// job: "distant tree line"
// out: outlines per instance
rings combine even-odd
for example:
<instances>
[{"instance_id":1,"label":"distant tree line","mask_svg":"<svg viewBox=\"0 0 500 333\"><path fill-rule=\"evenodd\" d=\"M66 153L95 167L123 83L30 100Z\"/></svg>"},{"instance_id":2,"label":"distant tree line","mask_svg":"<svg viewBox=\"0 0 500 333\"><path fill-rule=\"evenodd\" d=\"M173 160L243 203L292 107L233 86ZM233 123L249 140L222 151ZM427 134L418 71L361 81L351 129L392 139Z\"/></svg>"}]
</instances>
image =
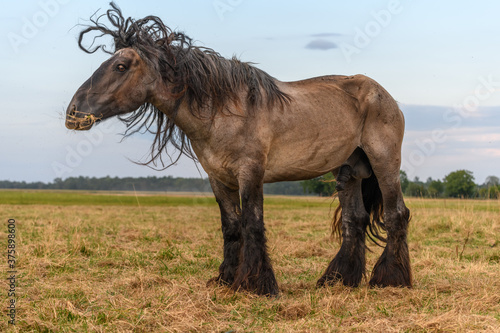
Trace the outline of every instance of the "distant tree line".
<instances>
[{"instance_id":1,"label":"distant tree line","mask_svg":"<svg viewBox=\"0 0 500 333\"><path fill-rule=\"evenodd\" d=\"M24 182L0 181L0 188L35 189L53 189L76 190L98 190L121 191L190 191L210 191L210 186L207 180L199 179L164 177L144 177L136 178L128 177L124 178L112 177L104 177L100 178L79 176L81 177L70 177L65 179L57 178L52 182L47 183L39 182L32 182L34 183Z\"/></svg>"},{"instance_id":2,"label":"distant tree line","mask_svg":"<svg viewBox=\"0 0 500 333\"><path fill-rule=\"evenodd\" d=\"M473 172L466 170L458 170L448 174L441 180L435 180L430 177L423 183L417 176L412 182L408 179L407 175L404 171L400 171L400 178L402 190L405 196L416 197L443 198L463 198L500 199L500 179L496 176L488 176L483 184L475 184L474 179ZM331 173L325 175L311 180L303 181L301 183L305 193L314 193L321 196L329 196L335 193L335 188L336 184L335 179Z\"/></svg>"},{"instance_id":3,"label":"distant tree line","mask_svg":"<svg viewBox=\"0 0 500 333\"><path fill-rule=\"evenodd\" d=\"M474 179L473 172L466 170L458 170L448 174L441 180L435 180L430 177L423 183L417 176L412 182L408 179L407 175L404 171L400 171L400 178L402 190L405 196L416 197L443 198L465 198L500 199L500 179L495 176L488 176L484 184L475 184ZM332 195L335 191L336 182L332 174L328 174L311 180L301 182L305 192L317 194L321 196L327 196Z\"/></svg>"},{"instance_id":4,"label":"distant tree line","mask_svg":"<svg viewBox=\"0 0 500 333\"><path fill-rule=\"evenodd\" d=\"M403 192L406 196L421 197L444 198L472 198L495 199L500 198L500 179L495 176L488 176L484 184L475 184L474 179L473 172L466 170L458 170L448 174L441 180L435 180L430 177L424 182L417 177L411 182L404 171L400 172L401 185Z\"/></svg>"},{"instance_id":5,"label":"distant tree line","mask_svg":"<svg viewBox=\"0 0 500 333\"><path fill-rule=\"evenodd\" d=\"M211 188L208 179L195 178L153 177L126 178L110 177L81 177L70 177L65 179L57 178L52 182L48 183L40 182L34 182L0 181L0 188L9 189L52 189L85 190L132 191L198 192L210 192ZM411 182L404 171L400 171L400 178L402 190L406 196L419 197L442 198L489 198L493 199L500 198L500 179L495 176L488 176L484 184L479 185L474 182L474 177L471 171L465 170L460 170L449 173L441 180L435 180L429 177L424 183L417 177ZM264 184L264 194L299 195L310 195L331 196L335 191L336 182L333 174L329 173L323 176L310 180L298 182L284 182Z\"/></svg>"},{"instance_id":6,"label":"distant tree line","mask_svg":"<svg viewBox=\"0 0 500 333\"><path fill-rule=\"evenodd\" d=\"M175 178L170 176L164 177L141 177L137 178L129 177L124 178L112 177L102 177L100 178L79 176L81 177L70 177L65 179L57 178L52 182L47 183L41 182L36 182L0 181L0 188L9 189L52 189L75 190L96 190L119 191L155 191L178 192L211 192L211 187L208 179L194 178ZM304 195L304 190L299 182L281 182L279 183L265 184L264 191L267 194L298 195Z\"/></svg>"}]
</instances>

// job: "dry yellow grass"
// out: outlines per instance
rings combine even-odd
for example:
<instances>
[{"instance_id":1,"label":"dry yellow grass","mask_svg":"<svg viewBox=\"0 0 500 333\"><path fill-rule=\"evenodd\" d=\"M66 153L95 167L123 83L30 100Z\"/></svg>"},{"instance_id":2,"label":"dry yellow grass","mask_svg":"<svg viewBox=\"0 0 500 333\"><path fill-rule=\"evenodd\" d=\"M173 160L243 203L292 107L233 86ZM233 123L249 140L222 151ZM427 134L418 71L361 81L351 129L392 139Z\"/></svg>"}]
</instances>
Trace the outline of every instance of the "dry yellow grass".
<instances>
[{"instance_id":1,"label":"dry yellow grass","mask_svg":"<svg viewBox=\"0 0 500 333\"><path fill-rule=\"evenodd\" d=\"M215 275L221 260L222 244L218 208L213 204L198 205L196 197L191 203L169 206L129 206L69 205L0 205L0 215L4 221L12 217L16 218L18 243L17 326L8 326L6 316L0 323L0 331L25 332L403 332L500 332L500 204L496 201L407 200L413 214L409 241L415 284L413 289L390 288L382 289L369 289L365 279L359 288L353 289L341 286L317 289L314 284L338 249L338 243L330 238L329 221L330 200L317 198L297 199L273 198L266 202L266 221L271 256L281 291L280 298L271 299L244 293L235 293L224 287L206 286L206 281ZM371 270L382 249L369 245L374 252L367 255L367 270ZM0 238L5 245L7 226L0 229ZM7 295L2 289L2 304L7 304Z\"/></svg>"}]
</instances>

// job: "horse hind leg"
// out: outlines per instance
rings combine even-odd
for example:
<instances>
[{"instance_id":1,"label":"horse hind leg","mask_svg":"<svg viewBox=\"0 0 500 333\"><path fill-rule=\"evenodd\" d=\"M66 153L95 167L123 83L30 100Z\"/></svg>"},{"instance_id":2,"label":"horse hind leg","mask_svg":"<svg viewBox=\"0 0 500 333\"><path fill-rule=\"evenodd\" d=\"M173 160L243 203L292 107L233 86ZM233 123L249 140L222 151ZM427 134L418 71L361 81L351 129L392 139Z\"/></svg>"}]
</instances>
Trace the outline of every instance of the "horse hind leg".
<instances>
[{"instance_id":1,"label":"horse hind leg","mask_svg":"<svg viewBox=\"0 0 500 333\"><path fill-rule=\"evenodd\" d=\"M401 153L405 124L404 117L397 103L386 90L373 80L365 78L360 90L360 109L365 111L365 117L361 137L361 144L370 164L377 181L382 198L383 218L384 228L387 234L386 239L386 247L375 265L369 282L371 286L412 286L412 277L407 240L407 235L410 213L404 202L399 178L401 163Z\"/></svg>"},{"instance_id":2,"label":"horse hind leg","mask_svg":"<svg viewBox=\"0 0 500 333\"><path fill-rule=\"evenodd\" d=\"M375 265L369 283L372 286L387 287L385 286L404 287L412 287L412 276L407 239L407 235L410 213L404 202L399 179L399 155L400 149L396 147L398 150L392 152L385 149L375 150L367 149L366 152L370 160L373 171L376 176L382 196L384 223L387 234L387 244L382 254Z\"/></svg>"},{"instance_id":3,"label":"horse hind leg","mask_svg":"<svg viewBox=\"0 0 500 333\"><path fill-rule=\"evenodd\" d=\"M361 281L365 271L365 233L370 217L364 206L362 191L362 178L355 178L352 167L344 168L346 178L343 184L343 190L339 192L339 198L341 210L341 218L342 242L340 250L330 263L322 277L318 280L317 285L319 287L327 285L331 285L340 281L346 286L357 287ZM339 173L342 174L342 167Z\"/></svg>"},{"instance_id":4,"label":"horse hind leg","mask_svg":"<svg viewBox=\"0 0 500 333\"><path fill-rule=\"evenodd\" d=\"M412 276L407 239L407 233L410 216L410 212L404 204L400 188L399 181L391 187L385 185L381 190L383 194L384 206L384 221L387 232L387 244L382 254L374 266L369 284L372 286L387 287L385 286L404 287L412 287Z\"/></svg>"}]
</instances>

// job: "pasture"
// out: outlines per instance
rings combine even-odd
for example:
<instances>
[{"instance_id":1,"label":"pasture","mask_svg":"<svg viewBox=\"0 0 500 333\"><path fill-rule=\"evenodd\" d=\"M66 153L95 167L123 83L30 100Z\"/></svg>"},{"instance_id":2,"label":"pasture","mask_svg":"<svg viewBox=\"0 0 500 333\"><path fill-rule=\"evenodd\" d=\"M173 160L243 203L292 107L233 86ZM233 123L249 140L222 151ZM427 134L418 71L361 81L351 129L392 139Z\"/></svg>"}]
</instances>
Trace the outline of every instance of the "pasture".
<instances>
[{"instance_id":1,"label":"pasture","mask_svg":"<svg viewBox=\"0 0 500 333\"><path fill-rule=\"evenodd\" d=\"M414 288L369 288L365 277L360 287L355 289L342 286L316 289L315 284L339 248L339 243L330 236L330 220L337 203L330 198L294 197L265 197L265 212L269 249L281 292L279 298L266 298L205 283L216 274L222 258L222 240L218 207L211 195L202 196L119 193L0 191L1 243L6 244L8 218L16 218L17 260L18 279L16 288L17 306L16 326L8 325L6 315L0 322L0 331L17 332L469 332L500 332L500 201L405 199L412 213L409 232L409 246L414 278ZM369 274L382 249L370 243L367 255L367 270ZM8 300L5 286L1 292L3 314Z\"/></svg>"}]
</instances>

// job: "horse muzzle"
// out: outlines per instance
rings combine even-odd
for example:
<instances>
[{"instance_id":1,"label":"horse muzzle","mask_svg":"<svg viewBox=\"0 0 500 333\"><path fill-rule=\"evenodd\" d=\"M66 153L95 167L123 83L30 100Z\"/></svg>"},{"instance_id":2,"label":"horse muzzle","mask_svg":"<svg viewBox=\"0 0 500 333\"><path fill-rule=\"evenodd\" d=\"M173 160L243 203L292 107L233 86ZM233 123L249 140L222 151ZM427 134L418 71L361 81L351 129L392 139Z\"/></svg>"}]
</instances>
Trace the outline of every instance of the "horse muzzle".
<instances>
[{"instance_id":1,"label":"horse muzzle","mask_svg":"<svg viewBox=\"0 0 500 333\"><path fill-rule=\"evenodd\" d=\"M68 129L75 130L89 130L95 123L99 122L102 117L98 117L90 113L86 112L78 111L76 105L71 105L66 114L66 118L65 125Z\"/></svg>"}]
</instances>

